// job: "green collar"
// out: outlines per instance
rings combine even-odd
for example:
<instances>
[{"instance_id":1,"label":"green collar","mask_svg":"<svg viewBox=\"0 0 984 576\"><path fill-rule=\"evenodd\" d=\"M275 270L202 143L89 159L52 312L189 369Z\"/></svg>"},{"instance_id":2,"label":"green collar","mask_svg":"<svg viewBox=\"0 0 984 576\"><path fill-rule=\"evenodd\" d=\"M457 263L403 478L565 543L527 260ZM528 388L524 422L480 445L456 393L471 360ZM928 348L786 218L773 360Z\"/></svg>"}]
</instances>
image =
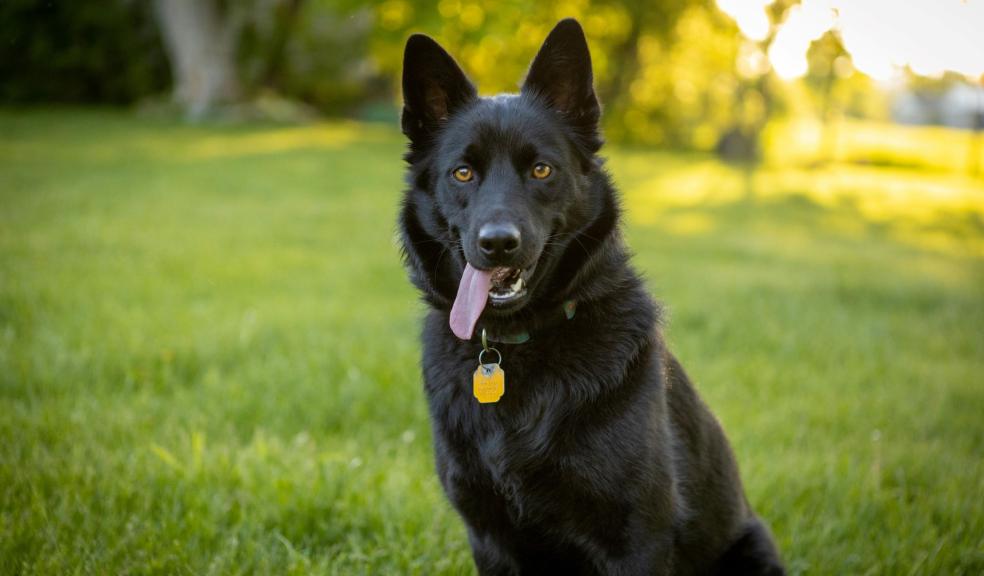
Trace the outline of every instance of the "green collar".
<instances>
[{"instance_id":1,"label":"green collar","mask_svg":"<svg viewBox=\"0 0 984 576\"><path fill-rule=\"evenodd\" d=\"M522 344L528 342L531 338L529 331L523 330L518 332L506 334L501 334L489 333L488 340L496 343L509 344ZM575 300L567 300L562 305L561 310L567 320L573 319L576 312L577 304Z\"/></svg>"}]
</instances>

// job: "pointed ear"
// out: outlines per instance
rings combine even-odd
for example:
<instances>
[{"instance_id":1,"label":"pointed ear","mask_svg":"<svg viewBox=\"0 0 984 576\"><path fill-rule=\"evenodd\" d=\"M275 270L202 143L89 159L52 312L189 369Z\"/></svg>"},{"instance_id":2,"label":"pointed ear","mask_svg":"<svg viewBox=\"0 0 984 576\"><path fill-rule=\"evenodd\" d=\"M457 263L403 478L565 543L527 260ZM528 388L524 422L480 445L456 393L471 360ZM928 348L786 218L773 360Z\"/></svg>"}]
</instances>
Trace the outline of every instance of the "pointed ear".
<instances>
[{"instance_id":1,"label":"pointed ear","mask_svg":"<svg viewBox=\"0 0 984 576\"><path fill-rule=\"evenodd\" d=\"M436 42L426 35L414 34L409 38L405 47L402 82L404 102L402 117L402 132L413 142L423 142L436 127L458 108L476 97L477 91L451 56Z\"/></svg>"},{"instance_id":2,"label":"pointed ear","mask_svg":"<svg viewBox=\"0 0 984 576\"><path fill-rule=\"evenodd\" d=\"M559 22L547 37L535 58L522 88L522 92L536 96L582 130L595 130L600 116L600 107L593 88L593 77L590 53L582 28L576 20L569 18Z\"/></svg>"}]
</instances>

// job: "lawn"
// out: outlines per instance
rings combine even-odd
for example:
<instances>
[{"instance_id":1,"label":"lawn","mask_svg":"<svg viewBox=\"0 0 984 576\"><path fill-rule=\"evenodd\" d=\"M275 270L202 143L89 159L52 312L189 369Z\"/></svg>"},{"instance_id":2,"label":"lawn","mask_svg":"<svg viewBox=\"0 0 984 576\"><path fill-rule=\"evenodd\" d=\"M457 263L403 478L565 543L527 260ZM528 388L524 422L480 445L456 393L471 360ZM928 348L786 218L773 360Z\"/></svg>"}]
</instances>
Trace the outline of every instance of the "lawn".
<instances>
[{"instance_id":1,"label":"lawn","mask_svg":"<svg viewBox=\"0 0 984 576\"><path fill-rule=\"evenodd\" d=\"M402 139L392 127L338 122L308 126L190 127L106 111L16 112L0 112L0 573L192 573L459 574L473 571L462 525L443 497L433 472L429 429L418 369L418 323L423 310L400 265L393 224L402 181ZM771 525L793 574L979 574L984 572L984 182L946 171L856 164L829 165L810 171L783 163L748 175L704 157L612 148L609 166L625 193L627 237L653 292L668 308L667 338L730 435L752 504Z\"/></svg>"}]
</instances>

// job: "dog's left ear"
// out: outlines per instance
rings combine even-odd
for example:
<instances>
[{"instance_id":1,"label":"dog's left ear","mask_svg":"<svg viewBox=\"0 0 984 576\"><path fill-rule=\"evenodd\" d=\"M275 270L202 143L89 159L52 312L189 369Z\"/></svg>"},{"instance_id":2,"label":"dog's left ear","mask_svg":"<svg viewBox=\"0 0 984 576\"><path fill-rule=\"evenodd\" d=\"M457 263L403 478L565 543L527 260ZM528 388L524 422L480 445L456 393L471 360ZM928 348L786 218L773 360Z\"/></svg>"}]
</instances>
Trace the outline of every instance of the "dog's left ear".
<instances>
[{"instance_id":1,"label":"dog's left ear","mask_svg":"<svg viewBox=\"0 0 984 576\"><path fill-rule=\"evenodd\" d=\"M576 20L569 18L559 22L547 37L534 60L522 88L523 94L530 94L542 99L552 108L560 113L581 131L596 131L600 115L600 107L593 86L593 77L590 53L583 30Z\"/></svg>"}]
</instances>

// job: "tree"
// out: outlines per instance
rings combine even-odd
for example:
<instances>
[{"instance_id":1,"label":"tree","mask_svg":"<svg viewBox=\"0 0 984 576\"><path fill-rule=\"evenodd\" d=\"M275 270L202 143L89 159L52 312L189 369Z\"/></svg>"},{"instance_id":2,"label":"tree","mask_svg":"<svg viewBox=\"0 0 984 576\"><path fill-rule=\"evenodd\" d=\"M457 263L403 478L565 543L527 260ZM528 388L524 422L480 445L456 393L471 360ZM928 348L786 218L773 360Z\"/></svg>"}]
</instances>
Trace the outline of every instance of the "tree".
<instances>
[{"instance_id":1,"label":"tree","mask_svg":"<svg viewBox=\"0 0 984 576\"><path fill-rule=\"evenodd\" d=\"M233 17L234 11L226 3L215 0L156 0L155 9L172 69L173 85L173 98L191 118L200 118L212 111L218 105L234 101L241 97L242 89L239 81L235 58L239 31L237 19Z\"/></svg>"},{"instance_id":2,"label":"tree","mask_svg":"<svg viewBox=\"0 0 984 576\"><path fill-rule=\"evenodd\" d=\"M628 31L620 41L610 48L610 57L611 65L606 78L599 82L599 95L606 106L609 116L623 116L630 100L631 83L640 75L640 44L644 36L649 36L664 44L669 44L677 21L684 10L695 2L687 0L661 0L652 1L620 2L628 14L629 24Z\"/></svg>"},{"instance_id":3,"label":"tree","mask_svg":"<svg viewBox=\"0 0 984 576\"><path fill-rule=\"evenodd\" d=\"M352 0L155 0L155 11L173 71L173 99L192 120L219 113L225 116L298 119L310 116L311 105L326 112L353 112L377 86L377 72L370 61L371 10Z\"/></svg>"},{"instance_id":4,"label":"tree","mask_svg":"<svg viewBox=\"0 0 984 576\"><path fill-rule=\"evenodd\" d=\"M24 103L34 105L45 102L119 104L130 104L148 95L164 90L170 83L169 69L151 5L127 0L111 0L100 2L39 2L35 0L2 0L0 7L0 103Z\"/></svg>"},{"instance_id":5,"label":"tree","mask_svg":"<svg viewBox=\"0 0 984 576\"><path fill-rule=\"evenodd\" d=\"M846 51L839 34L836 30L830 30L811 44L807 54L808 71L804 79L807 87L811 89L819 100L819 117L822 127L821 149L819 154L821 161L831 161L836 159L836 105L835 87L840 77L846 77L851 74L852 68L850 57Z\"/></svg>"},{"instance_id":6,"label":"tree","mask_svg":"<svg viewBox=\"0 0 984 576\"><path fill-rule=\"evenodd\" d=\"M772 84L774 76L767 67L763 71L741 76L735 95L735 108L744 111L730 128L723 132L716 148L719 155L728 160L750 163L760 160L762 133L775 111L776 101ZM791 8L799 4L799 0L775 0L766 10L770 24L769 32L764 39L757 41L748 41L753 50L762 56L767 55L780 27L788 15Z\"/></svg>"}]
</instances>

